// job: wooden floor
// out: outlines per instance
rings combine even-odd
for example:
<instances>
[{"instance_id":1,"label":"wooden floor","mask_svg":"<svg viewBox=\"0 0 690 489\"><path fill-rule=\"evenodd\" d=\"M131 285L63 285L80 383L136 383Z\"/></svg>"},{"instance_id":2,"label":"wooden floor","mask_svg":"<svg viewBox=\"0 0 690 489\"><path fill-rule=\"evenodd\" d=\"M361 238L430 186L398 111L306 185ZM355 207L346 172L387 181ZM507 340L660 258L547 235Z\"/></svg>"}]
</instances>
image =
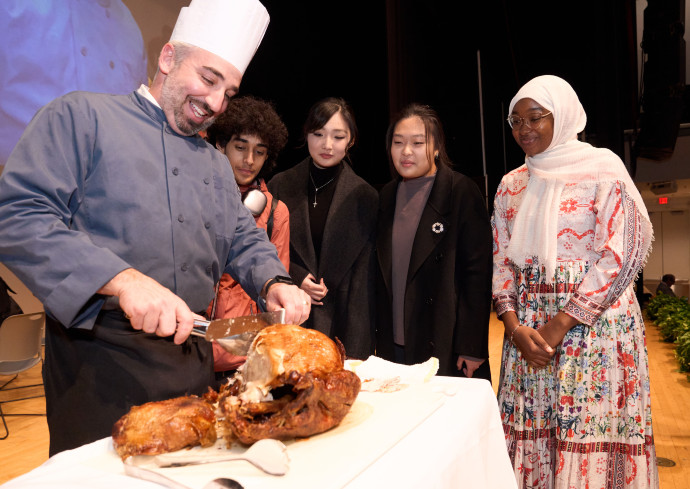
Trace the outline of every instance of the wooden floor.
<instances>
[{"instance_id":1,"label":"wooden floor","mask_svg":"<svg viewBox=\"0 0 690 489\"><path fill-rule=\"evenodd\" d=\"M675 467L659 467L661 489L690 489L690 384L686 374L679 373L672 345L659 341L658 328L648 323L647 334L652 394L653 426L655 437L657 456L674 461ZM10 437L0 441L0 484L33 469L48 459L48 435L45 417L12 417L7 417ZM494 317L491 324L490 343L491 366L494 377L494 391L498 379L503 327ZM45 413L44 397L1 405L5 414L18 412ZM40 365L24 373L7 387L41 383ZM0 393L0 401L37 392L37 387L25 390ZM11 377L0 376L0 386ZM4 429L0 425L0 436L4 436Z\"/></svg>"}]
</instances>

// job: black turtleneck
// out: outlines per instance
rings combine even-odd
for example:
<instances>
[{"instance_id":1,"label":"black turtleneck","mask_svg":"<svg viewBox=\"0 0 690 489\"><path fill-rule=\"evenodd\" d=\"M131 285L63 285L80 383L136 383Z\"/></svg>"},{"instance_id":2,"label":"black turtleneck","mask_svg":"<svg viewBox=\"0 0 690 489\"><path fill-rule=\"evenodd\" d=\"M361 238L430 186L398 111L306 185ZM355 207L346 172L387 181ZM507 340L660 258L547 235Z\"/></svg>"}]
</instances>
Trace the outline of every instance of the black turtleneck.
<instances>
[{"instance_id":1,"label":"black turtleneck","mask_svg":"<svg viewBox=\"0 0 690 489\"><path fill-rule=\"evenodd\" d=\"M335 191L338 179L342 169L342 162L332 167L324 168L317 167L312 160L310 167L310 177L308 183L308 202L311 234L317 260L319 262L324 229L328 213Z\"/></svg>"}]
</instances>

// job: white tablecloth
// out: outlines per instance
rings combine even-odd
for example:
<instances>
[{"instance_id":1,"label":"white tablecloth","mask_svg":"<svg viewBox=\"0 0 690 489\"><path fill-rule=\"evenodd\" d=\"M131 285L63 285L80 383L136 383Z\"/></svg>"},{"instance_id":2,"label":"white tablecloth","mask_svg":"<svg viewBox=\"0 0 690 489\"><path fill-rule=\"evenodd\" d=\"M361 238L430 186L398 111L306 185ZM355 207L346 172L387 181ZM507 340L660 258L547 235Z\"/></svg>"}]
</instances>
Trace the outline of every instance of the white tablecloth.
<instances>
[{"instance_id":1,"label":"white tablecloth","mask_svg":"<svg viewBox=\"0 0 690 489\"><path fill-rule=\"evenodd\" d=\"M280 489L284 488L317 489L357 489L387 487L418 489L449 488L515 488L516 484L506 449L495 396L490 384L482 380L434 377L431 381L392 393L361 392L351 411L340 426L326 433L303 440L286 443L291 462L288 474L280 477L267 475L248 463L240 461L159 470L166 475L191 488L201 489L208 481L220 476L232 477L242 483L246 489ZM111 439L107 438L54 456L41 466L0 486L4 489L49 487L54 488L115 489L161 489L160 485L124 475L123 464L112 449Z\"/></svg>"}]
</instances>

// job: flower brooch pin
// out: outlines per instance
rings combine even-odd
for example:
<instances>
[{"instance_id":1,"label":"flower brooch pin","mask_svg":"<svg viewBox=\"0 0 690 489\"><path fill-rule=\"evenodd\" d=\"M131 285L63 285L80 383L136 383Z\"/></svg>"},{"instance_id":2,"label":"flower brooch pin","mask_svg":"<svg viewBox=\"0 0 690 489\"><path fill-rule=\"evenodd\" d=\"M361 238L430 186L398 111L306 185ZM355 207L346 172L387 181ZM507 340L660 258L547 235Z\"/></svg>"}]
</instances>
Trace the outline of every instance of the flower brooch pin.
<instances>
[{"instance_id":1,"label":"flower brooch pin","mask_svg":"<svg viewBox=\"0 0 690 489\"><path fill-rule=\"evenodd\" d=\"M443 232L444 231L444 227L442 223L438 222L435 222L432 226L432 232L436 233L434 234L439 234Z\"/></svg>"}]
</instances>

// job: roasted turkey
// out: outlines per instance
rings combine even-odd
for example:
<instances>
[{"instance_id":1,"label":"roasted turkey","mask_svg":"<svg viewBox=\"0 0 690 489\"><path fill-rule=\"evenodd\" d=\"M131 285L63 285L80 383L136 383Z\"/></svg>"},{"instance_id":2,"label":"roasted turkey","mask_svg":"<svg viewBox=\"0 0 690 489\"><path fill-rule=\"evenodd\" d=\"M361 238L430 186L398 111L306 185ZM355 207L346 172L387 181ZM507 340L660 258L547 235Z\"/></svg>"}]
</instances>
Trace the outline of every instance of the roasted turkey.
<instances>
[{"instance_id":1,"label":"roasted turkey","mask_svg":"<svg viewBox=\"0 0 690 489\"><path fill-rule=\"evenodd\" d=\"M123 460L132 455L154 455L178 450L187 447L198 446L211 446L216 440L216 418L213 405L210 401L214 396L203 398L195 396L187 396L152 402L132 407L129 412L118 420L113 427L112 436L114 447Z\"/></svg>"},{"instance_id":2,"label":"roasted turkey","mask_svg":"<svg viewBox=\"0 0 690 489\"><path fill-rule=\"evenodd\" d=\"M273 325L262 330L253 341L245 363L239 370L232 382L221 390L219 397L219 407L223 417L222 422L239 441L248 445L264 438L282 439L308 436L323 432L339 424L352 406L360 390L361 382L357 375L344 369L345 352L341 342L335 342L320 332L294 325Z\"/></svg>"},{"instance_id":3,"label":"roasted turkey","mask_svg":"<svg viewBox=\"0 0 690 489\"><path fill-rule=\"evenodd\" d=\"M218 393L210 389L204 397L187 396L135 406L113 425L112 436L115 449L123 460L131 455L154 455L200 445L207 446L214 444L218 437L225 437L228 445L237 440L248 445L265 438L281 439L305 437L323 432L339 424L354 404L362 383L357 375L344 369L345 352L341 342L332 340L320 332L293 325L274 325L263 329L252 342L245 362L228 384L224 385Z\"/></svg>"}]
</instances>

